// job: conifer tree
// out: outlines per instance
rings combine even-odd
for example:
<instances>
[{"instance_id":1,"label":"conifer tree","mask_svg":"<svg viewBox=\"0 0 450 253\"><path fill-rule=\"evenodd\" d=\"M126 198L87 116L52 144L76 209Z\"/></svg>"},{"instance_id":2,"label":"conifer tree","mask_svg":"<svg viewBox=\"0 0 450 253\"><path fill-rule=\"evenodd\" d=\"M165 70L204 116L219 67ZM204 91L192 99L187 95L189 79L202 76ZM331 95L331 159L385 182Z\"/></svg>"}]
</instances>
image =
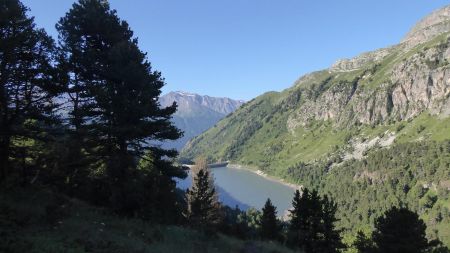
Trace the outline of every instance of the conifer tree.
<instances>
[{"instance_id":1,"label":"conifer tree","mask_svg":"<svg viewBox=\"0 0 450 253\"><path fill-rule=\"evenodd\" d=\"M401 252L416 253L424 252L432 246L426 238L426 224L421 220L417 214L405 208L401 208L393 207L382 216L377 219L375 223L375 230L372 237L374 242L377 247L377 252L390 253L399 253Z\"/></svg>"},{"instance_id":2,"label":"conifer tree","mask_svg":"<svg viewBox=\"0 0 450 253\"><path fill-rule=\"evenodd\" d=\"M307 222L305 218L309 216L302 209L306 205L301 201L305 200L300 193L300 191L296 189L292 203L292 209L289 210L290 214L290 219L288 233L288 243L292 246L302 247L304 244L303 240L305 239L305 233L303 232L306 228ZM303 196L307 196L309 193L307 187L303 191Z\"/></svg>"},{"instance_id":3,"label":"conifer tree","mask_svg":"<svg viewBox=\"0 0 450 253\"><path fill-rule=\"evenodd\" d=\"M318 224L313 223L318 219L315 219L316 214L313 206L312 193L306 188L304 188L301 195L299 189L295 192L293 200L293 208L290 212L291 219L289 225L288 243L293 246L300 248L306 252L310 252L314 246L313 243L315 240L315 231L318 227Z\"/></svg>"},{"instance_id":4,"label":"conifer tree","mask_svg":"<svg viewBox=\"0 0 450 253\"><path fill-rule=\"evenodd\" d=\"M39 166L39 158L45 149L40 146L48 141L48 131L55 122L54 112L55 106L53 99L62 88L60 76L54 67L54 42L43 30L35 28L34 18L26 16L27 9L19 0L0 0L0 181L4 180L12 172L13 164L21 160L21 169L25 170L29 164L30 160L34 161L34 165ZM33 150L38 145L40 150ZM24 175L29 174L24 171Z\"/></svg>"},{"instance_id":5,"label":"conifer tree","mask_svg":"<svg viewBox=\"0 0 450 253\"><path fill-rule=\"evenodd\" d=\"M292 246L297 247L308 253L313 252L335 252L344 247L339 232L335 227L336 220L335 215L337 208L336 204L325 196L322 199L315 190L311 192L306 188L304 188L301 195L299 189L295 192L293 200L293 209L289 211L291 219L289 224L288 239L288 243Z\"/></svg>"},{"instance_id":6,"label":"conifer tree","mask_svg":"<svg viewBox=\"0 0 450 253\"><path fill-rule=\"evenodd\" d=\"M362 253L371 253L375 252L375 248L373 244L373 242L370 237L366 236L362 231L358 231L356 237L355 241L353 243L353 247L356 248L357 252Z\"/></svg>"},{"instance_id":7,"label":"conifer tree","mask_svg":"<svg viewBox=\"0 0 450 253\"><path fill-rule=\"evenodd\" d=\"M209 230L219 224L221 218L220 209L220 205L213 181L208 169L206 159L202 158L196 158L196 164L192 170L193 174L192 177L193 181L192 186L186 193L187 210L185 215L190 225L201 230Z\"/></svg>"},{"instance_id":8,"label":"conifer tree","mask_svg":"<svg viewBox=\"0 0 450 253\"><path fill-rule=\"evenodd\" d=\"M268 198L263 208L262 207L261 228L261 236L263 239L274 240L279 239L280 232L280 228L276 215L277 213L276 208L272 203L270 199L271 198Z\"/></svg>"},{"instance_id":9,"label":"conifer tree","mask_svg":"<svg viewBox=\"0 0 450 253\"><path fill-rule=\"evenodd\" d=\"M337 229L335 225L338 220L336 217L337 207L336 203L329 199L326 194L321 200L322 209L321 216L321 230L322 235L321 240L319 244L319 248L317 252L332 253L337 252L341 249L346 248L342 241L340 234L341 231Z\"/></svg>"},{"instance_id":10,"label":"conifer tree","mask_svg":"<svg viewBox=\"0 0 450 253\"><path fill-rule=\"evenodd\" d=\"M57 26L65 67L71 77L67 95L71 118L69 122L75 133L71 136L82 142L73 148L83 150L77 152L93 158L92 168L105 168L105 172L99 175L97 185L105 185L102 190L107 197L109 204L118 211L127 214L134 214L141 204L139 197L129 198L137 194L128 185L134 183L138 177L146 185L145 189L150 188L156 190L160 200L174 199L175 185L173 177L184 177L185 173L173 165L169 158L174 158L178 152L174 150L166 150L152 144L156 141L173 140L181 137L181 132L173 126L170 120L172 115L176 110L176 104L161 109L158 98L165 83L161 73L153 70L145 54L139 49L137 41L127 23L119 18L115 10L111 10L107 1L97 0L79 0L59 22ZM138 160L146 155L152 158L147 164L150 170L158 170L158 173L147 173L145 168L138 169ZM170 202L160 206L164 201L154 204L153 208L162 210L175 208ZM149 175L158 178L146 178Z\"/></svg>"}]
</instances>

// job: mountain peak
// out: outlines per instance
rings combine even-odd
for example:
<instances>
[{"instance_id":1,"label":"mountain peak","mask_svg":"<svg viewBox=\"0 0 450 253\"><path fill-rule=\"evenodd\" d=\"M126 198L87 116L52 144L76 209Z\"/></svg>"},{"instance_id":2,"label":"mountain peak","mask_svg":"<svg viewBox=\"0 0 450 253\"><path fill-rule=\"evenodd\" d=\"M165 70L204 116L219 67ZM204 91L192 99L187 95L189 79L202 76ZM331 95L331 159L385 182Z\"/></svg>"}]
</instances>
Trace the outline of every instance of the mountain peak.
<instances>
[{"instance_id":1,"label":"mountain peak","mask_svg":"<svg viewBox=\"0 0 450 253\"><path fill-rule=\"evenodd\" d=\"M407 34L401 42L412 45L416 45L425 42L434 37L442 33L449 32L450 30L450 5L448 5L431 13L416 24Z\"/></svg>"},{"instance_id":2,"label":"mountain peak","mask_svg":"<svg viewBox=\"0 0 450 253\"><path fill-rule=\"evenodd\" d=\"M160 102L162 106L166 106L170 105L174 102L177 102L178 106L178 114L192 113L193 112L199 110L203 108L202 110L211 110L220 114L226 115L236 110L244 102L240 100L234 100L229 98L223 97L213 97L205 95L201 95L184 91L172 91L160 97Z\"/></svg>"},{"instance_id":3,"label":"mountain peak","mask_svg":"<svg viewBox=\"0 0 450 253\"><path fill-rule=\"evenodd\" d=\"M244 103L240 101L227 98L220 98L197 94L184 91L172 91L160 97L159 101L162 107L170 106L174 102L176 102L178 106L177 111L173 116L172 120L175 125L184 132L184 136L176 141L170 143L166 143L166 148L175 148L179 150L182 148L187 141L203 132L218 122L218 121L234 111Z\"/></svg>"},{"instance_id":4,"label":"mountain peak","mask_svg":"<svg viewBox=\"0 0 450 253\"><path fill-rule=\"evenodd\" d=\"M439 35L445 33L450 32L450 5L448 5L431 13L416 24L407 34L402 40L399 45L396 45L368 52L366 52L349 59L346 58L337 60L329 69L332 72L347 72L359 69L369 63L374 63L379 62L385 58L385 56L389 55L397 48L407 51L412 48L418 45L429 41Z\"/></svg>"},{"instance_id":5,"label":"mountain peak","mask_svg":"<svg viewBox=\"0 0 450 253\"><path fill-rule=\"evenodd\" d=\"M163 96L186 96L190 97L201 96L197 94L184 91L172 91Z\"/></svg>"}]
</instances>

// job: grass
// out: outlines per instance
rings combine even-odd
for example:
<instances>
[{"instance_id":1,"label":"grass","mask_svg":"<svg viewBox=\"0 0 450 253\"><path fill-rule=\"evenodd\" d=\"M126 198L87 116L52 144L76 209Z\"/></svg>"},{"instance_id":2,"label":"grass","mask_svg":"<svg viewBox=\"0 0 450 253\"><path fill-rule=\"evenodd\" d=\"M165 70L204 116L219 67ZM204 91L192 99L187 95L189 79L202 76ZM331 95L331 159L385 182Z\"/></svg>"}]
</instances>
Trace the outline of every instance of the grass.
<instances>
[{"instance_id":1,"label":"grass","mask_svg":"<svg viewBox=\"0 0 450 253\"><path fill-rule=\"evenodd\" d=\"M450 117L444 118L442 119L437 116L431 115L428 113L423 113L412 120L399 132L399 136L397 138L397 143L403 143L412 141L416 141L424 139L439 141L450 139Z\"/></svg>"},{"instance_id":2,"label":"grass","mask_svg":"<svg viewBox=\"0 0 450 253\"><path fill-rule=\"evenodd\" d=\"M427 113L423 113L408 122L395 122L390 124L373 126L363 125L358 127L342 128L335 128L330 121L318 121L306 127L298 127L294 133L289 133L281 123L285 121L282 114L275 118L270 122L266 124L247 141L237 162L255 169L264 169L268 173L274 176L281 176L283 171L287 168L299 162L313 162L322 158L325 158L337 152L341 152L348 147L348 139L350 135L353 138L358 137L369 140L378 136L382 136L387 132L396 133L395 143L406 143L415 141L426 140L442 141L450 139L450 117L444 118ZM264 167L269 162L269 168Z\"/></svg>"},{"instance_id":3,"label":"grass","mask_svg":"<svg viewBox=\"0 0 450 253\"><path fill-rule=\"evenodd\" d=\"M18 190L0 192L0 234L3 238L0 242L0 252L58 253L63 252L71 253L94 252L109 253L134 252L139 253L150 252L154 253L163 252L215 252L219 253L232 252L294 252L276 243L257 241L244 241L223 235L211 236L182 227L156 225L137 219L127 219L111 214L108 210L90 206L83 202L47 191L31 189L20 189Z\"/></svg>"}]
</instances>

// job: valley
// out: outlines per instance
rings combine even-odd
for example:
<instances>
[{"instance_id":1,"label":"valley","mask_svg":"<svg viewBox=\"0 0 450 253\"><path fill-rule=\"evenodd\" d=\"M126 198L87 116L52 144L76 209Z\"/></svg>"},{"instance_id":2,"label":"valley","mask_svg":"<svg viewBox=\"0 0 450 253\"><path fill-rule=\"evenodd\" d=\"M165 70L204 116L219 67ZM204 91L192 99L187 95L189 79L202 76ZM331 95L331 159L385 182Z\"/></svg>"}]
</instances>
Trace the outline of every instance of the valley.
<instances>
[{"instance_id":1,"label":"valley","mask_svg":"<svg viewBox=\"0 0 450 253\"><path fill-rule=\"evenodd\" d=\"M131 5L122 1L94 0L59 1L52 6L28 0L0 0L0 253L70 253L180 252L221 253L446 253L450 252L450 6L433 2L388 3L359 1L343 6L340 2L292 1L273 3L269 1L199 2L137 1ZM421 19L407 31L404 26L430 10L432 6L440 8ZM402 40L391 33L406 34ZM386 47L358 54L381 45ZM354 58L335 60L356 53ZM189 91L220 96L200 95Z\"/></svg>"},{"instance_id":2,"label":"valley","mask_svg":"<svg viewBox=\"0 0 450 253\"><path fill-rule=\"evenodd\" d=\"M250 101L207 131L190 141L181 152L181 158L190 159L198 155L205 155L210 161L227 160L309 188L314 188L336 200L341 208L339 226L354 234L358 229L370 230L375 219L389 207L405 205L419 213L430 228L428 232L430 237L439 238L450 246L450 218L448 214L450 191L446 182L450 180L450 168L448 144L450 137L450 120L449 116L450 100L450 47L449 6L425 18L416 25L400 44L360 55L352 59L339 60L328 69L307 74L296 81L291 88L278 92L268 92ZM423 205L429 198L433 198L432 205Z\"/></svg>"},{"instance_id":3,"label":"valley","mask_svg":"<svg viewBox=\"0 0 450 253\"><path fill-rule=\"evenodd\" d=\"M233 208L237 205L242 211L252 207L260 210L264 205L265 202L269 197L277 208L279 217L286 216L287 212L292 206L291 201L296 187L286 185L281 182L266 178L253 172L246 168L237 168L234 166L220 167L211 169L213 176L215 185L218 191L220 201L224 204ZM191 187L192 178L191 173L186 179L177 181L178 187L185 190Z\"/></svg>"}]
</instances>

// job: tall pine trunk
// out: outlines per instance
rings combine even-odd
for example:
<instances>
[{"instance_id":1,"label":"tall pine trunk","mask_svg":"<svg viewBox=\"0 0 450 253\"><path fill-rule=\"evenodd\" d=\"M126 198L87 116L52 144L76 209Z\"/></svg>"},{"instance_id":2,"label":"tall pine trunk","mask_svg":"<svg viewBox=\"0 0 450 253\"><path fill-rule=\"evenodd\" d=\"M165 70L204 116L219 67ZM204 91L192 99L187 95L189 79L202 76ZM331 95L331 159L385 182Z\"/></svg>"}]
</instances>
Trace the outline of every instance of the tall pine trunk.
<instances>
[{"instance_id":1,"label":"tall pine trunk","mask_svg":"<svg viewBox=\"0 0 450 253\"><path fill-rule=\"evenodd\" d=\"M10 141L11 137L10 137L8 132L2 127L0 131L0 182L4 180L8 176L9 166L10 146Z\"/></svg>"},{"instance_id":2,"label":"tall pine trunk","mask_svg":"<svg viewBox=\"0 0 450 253\"><path fill-rule=\"evenodd\" d=\"M8 101L6 91L6 65L3 60L1 67L0 90L0 182L2 182L7 176L8 169L9 165L9 156L10 140L11 138L8 129L7 125L8 119L8 107L7 109Z\"/></svg>"}]
</instances>

